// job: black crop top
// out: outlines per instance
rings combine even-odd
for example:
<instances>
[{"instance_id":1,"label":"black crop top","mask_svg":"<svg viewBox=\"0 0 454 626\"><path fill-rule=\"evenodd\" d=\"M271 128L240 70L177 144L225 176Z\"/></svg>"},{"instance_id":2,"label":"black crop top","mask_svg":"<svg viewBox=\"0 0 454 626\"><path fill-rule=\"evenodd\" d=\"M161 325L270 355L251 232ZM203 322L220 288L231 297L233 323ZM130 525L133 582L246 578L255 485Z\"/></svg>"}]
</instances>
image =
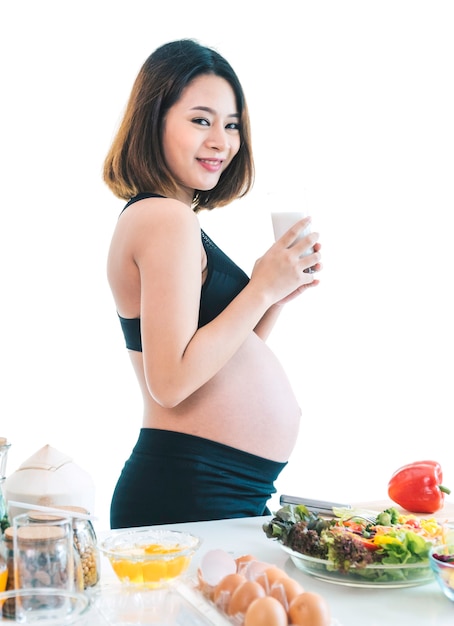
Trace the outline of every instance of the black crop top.
<instances>
[{"instance_id":1,"label":"black crop top","mask_svg":"<svg viewBox=\"0 0 454 626\"><path fill-rule=\"evenodd\" d=\"M202 243L207 256L207 277L202 287L201 292L198 327L204 326L221 313L249 282L248 276L201 230ZM140 323L140 318L124 318L119 316L127 348L134 351L142 351ZM148 194L142 193L131 199L125 206L123 211L132 203L147 197L161 197L156 194Z\"/></svg>"}]
</instances>

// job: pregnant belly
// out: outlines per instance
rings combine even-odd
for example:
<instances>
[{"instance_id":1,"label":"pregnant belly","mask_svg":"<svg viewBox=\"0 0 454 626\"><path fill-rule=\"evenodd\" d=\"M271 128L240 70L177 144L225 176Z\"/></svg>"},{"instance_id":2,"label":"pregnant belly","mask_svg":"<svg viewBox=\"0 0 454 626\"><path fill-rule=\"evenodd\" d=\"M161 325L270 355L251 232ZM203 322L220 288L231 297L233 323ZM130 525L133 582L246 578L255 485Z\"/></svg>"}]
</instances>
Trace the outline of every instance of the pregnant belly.
<instances>
[{"instance_id":1,"label":"pregnant belly","mask_svg":"<svg viewBox=\"0 0 454 626\"><path fill-rule=\"evenodd\" d=\"M155 406L145 419L144 426L174 430L208 438L262 457L281 462L287 461L296 442L301 411L287 377L278 359L264 342L253 333L242 347L223 369L210 381L183 403L174 409L163 409Z\"/></svg>"}]
</instances>

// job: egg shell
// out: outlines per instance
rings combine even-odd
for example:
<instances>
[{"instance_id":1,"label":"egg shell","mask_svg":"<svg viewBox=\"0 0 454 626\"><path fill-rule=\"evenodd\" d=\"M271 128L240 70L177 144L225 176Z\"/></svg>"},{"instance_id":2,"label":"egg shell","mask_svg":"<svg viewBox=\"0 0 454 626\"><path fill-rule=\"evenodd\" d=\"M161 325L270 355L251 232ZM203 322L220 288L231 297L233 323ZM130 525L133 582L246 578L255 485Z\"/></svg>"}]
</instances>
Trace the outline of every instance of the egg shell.
<instances>
[{"instance_id":1,"label":"egg shell","mask_svg":"<svg viewBox=\"0 0 454 626\"><path fill-rule=\"evenodd\" d=\"M227 611L228 615L233 616L240 614L245 614L251 603L258 598L265 597L265 592L262 586L258 582L247 580L236 588L231 597Z\"/></svg>"},{"instance_id":2,"label":"egg shell","mask_svg":"<svg viewBox=\"0 0 454 626\"><path fill-rule=\"evenodd\" d=\"M304 592L294 598L290 603L288 611L289 622L294 626L330 626L331 620L331 615L329 607L326 601L321 595L314 592Z\"/></svg>"},{"instance_id":3,"label":"egg shell","mask_svg":"<svg viewBox=\"0 0 454 626\"><path fill-rule=\"evenodd\" d=\"M257 580L263 573L267 569L271 567L271 564L264 562L255 560L251 560L251 561L244 563L240 571L249 580Z\"/></svg>"},{"instance_id":4,"label":"egg shell","mask_svg":"<svg viewBox=\"0 0 454 626\"><path fill-rule=\"evenodd\" d=\"M236 573L236 562L232 555L221 549L217 549L215 550L211 550L205 553L201 561L199 568L199 583L201 579L205 585L208 585L214 587L226 576L232 573Z\"/></svg>"},{"instance_id":5,"label":"egg shell","mask_svg":"<svg viewBox=\"0 0 454 626\"><path fill-rule=\"evenodd\" d=\"M253 601L246 612L244 620L244 626L288 626L288 621L287 614L281 603L274 598L267 596Z\"/></svg>"},{"instance_id":6,"label":"egg shell","mask_svg":"<svg viewBox=\"0 0 454 626\"><path fill-rule=\"evenodd\" d=\"M210 599L212 598L213 590L214 592L214 587L208 584L203 578L200 568L198 568L197 571L198 588L204 595Z\"/></svg>"},{"instance_id":7,"label":"egg shell","mask_svg":"<svg viewBox=\"0 0 454 626\"><path fill-rule=\"evenodd\" d=\"M237 572L242 573L241 569L251 561L257 561L256 557L250 554L245 554L235 558L235 560L237 567Z\"/></svg>"},{"instance_id":8,"label":"egg shell","mask_svg":"<svg viewBox=\"0 0 454 626\"><path fill-rule=\"evenodd\" d=\"M235 564L236 562L237 567L243 563L249 563L249 561L258 561L258 559L256 559L254 555L250 554L242 554L241 556L237 556L235 559Z\"/></svg>"}]
</instances>

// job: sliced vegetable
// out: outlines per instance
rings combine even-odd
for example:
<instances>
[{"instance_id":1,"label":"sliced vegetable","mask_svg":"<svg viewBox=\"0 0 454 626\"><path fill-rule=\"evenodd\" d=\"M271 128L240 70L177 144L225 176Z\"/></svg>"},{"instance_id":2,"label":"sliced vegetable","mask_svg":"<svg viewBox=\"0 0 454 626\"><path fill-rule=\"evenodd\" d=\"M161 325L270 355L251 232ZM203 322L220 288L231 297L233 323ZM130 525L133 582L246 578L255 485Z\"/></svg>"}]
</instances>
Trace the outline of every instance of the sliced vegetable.
<instances>
[{"instance_id":1,"label":"sliced vegetable","mask_svg":"<svg viewBox=\"0 0 454 626\"><path fill-rule=\"evenodd\" d=\"M435 461L425 460L408 464L403 466L394 472L388 484L388 494L391 500L401 506L408 511L419 513L434 513L443 507L445 494L449 494L450 490L441 484L443 478L442 469L439 463Z\"/></svg>"}]
</instances>

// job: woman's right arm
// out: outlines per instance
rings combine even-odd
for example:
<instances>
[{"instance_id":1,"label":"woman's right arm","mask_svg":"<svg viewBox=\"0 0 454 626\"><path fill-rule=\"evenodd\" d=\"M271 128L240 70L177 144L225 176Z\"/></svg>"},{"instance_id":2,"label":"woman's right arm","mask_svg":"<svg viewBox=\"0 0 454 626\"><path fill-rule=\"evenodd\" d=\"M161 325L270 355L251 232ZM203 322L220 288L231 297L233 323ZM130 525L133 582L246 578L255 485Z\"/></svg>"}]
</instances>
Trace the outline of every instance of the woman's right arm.
<instances>
[{"instance_id":1,"label":"woman's right arm","mask_svg":"<svg viewBox=\"0 0 454 626\"><path fill-rule=\"evenodd\" d=\"M239 348L272 305L314 278L302 272L297 246L288 250L285 240L278 242L256 263L249 283L221 314L205 326L198 328L201 282L201 247L200 226L195 214L182 204L167 200L160 202L154 201L153 211L136 211L131 219L136 221L131 228L131 250L140 274L142 344L145 376L150 393L157 402L167 408L175 407L217 374Z\"/></svg>"}]
</instances>

